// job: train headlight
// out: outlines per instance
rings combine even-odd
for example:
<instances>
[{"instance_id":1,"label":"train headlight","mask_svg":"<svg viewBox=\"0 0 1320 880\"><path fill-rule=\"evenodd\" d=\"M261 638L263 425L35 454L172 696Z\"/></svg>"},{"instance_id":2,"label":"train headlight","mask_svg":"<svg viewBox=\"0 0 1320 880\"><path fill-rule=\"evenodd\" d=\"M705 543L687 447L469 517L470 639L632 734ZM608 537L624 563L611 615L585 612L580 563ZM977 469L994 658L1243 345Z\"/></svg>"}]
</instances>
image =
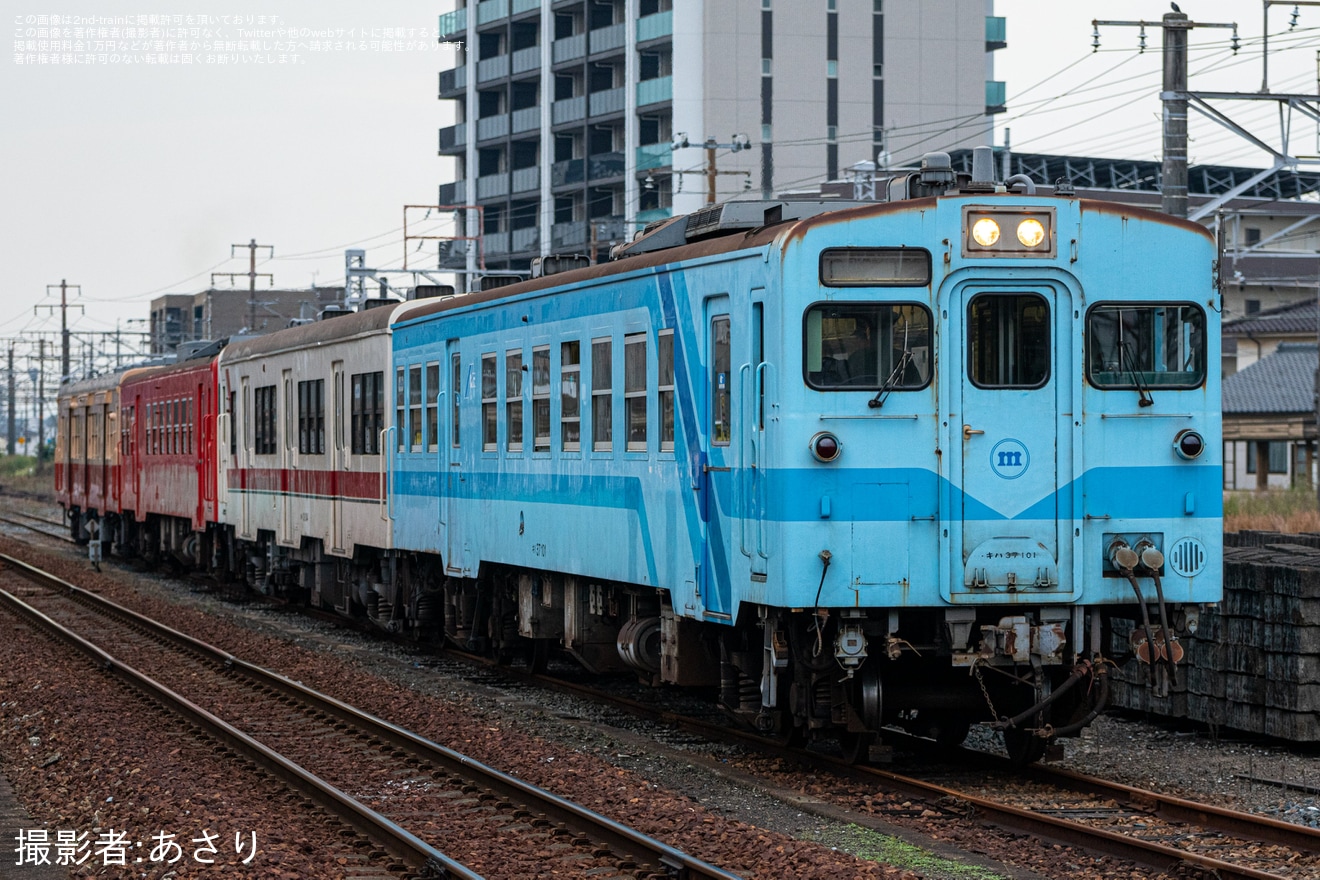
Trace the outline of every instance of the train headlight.
<instances>
[{"instance_id":1,"label":"train headlight","mask_svg":"<svg viewBox=\"0 0 1320 880\"><path fill-rule=\"evenodd\" d=\"M822 431L813 436L809 444L809 448L815 458L824 463L828 463L837 459L841 453L842 447L841 441L833 433L826 431Z\"/></svg>"},{"instance_id":2,"label":"train headlight","mask_svg":"<svg viewBox=\"0 0 1320 880\"><path fill-rule=\"evenodd\" d=\"M962 257L1014 257L1053 258L1057 254L1056 225L1056 209L1052 207L1037 207L1002 205L964 205L963 209L962 238Z\"/></svg>"},{"instance_id":3,"label":"train headlight","mask_svg":"<svg viewBox=\"0 0 1320 880\"><path fill-rule=\"evenodd\" d=\"M1034 218L1027 218L1019 223L1017 229L1017 237L1020 243L1029 248L1034 248L1040 245L1045 239L1045 228L1039 220Z\"/></svg>"},{"instance_id":4,"label":"train headlight","mask_svg":"<svg viewBox=\"0 0 1320 880\"><path fill-rule=\"evenodd\" d=\"M1193 460L1201 455L1205 447L1204 438L1194 430L1183 430L1176 435L1174 443L1175 452L1185 460Z\"/></svg>"},{"instance_id":5,"label":"train headlight","mask_svg":"<svg viewBox=\"0 0 1320 880\"><path fill-rule=\"evenodd\" d=\"M973 224L971 234L974 241L983 247L991 247L1000 239L1001 231L998 223L992 218L985 217L978 220Z\"/></svg>"}]
</instances>

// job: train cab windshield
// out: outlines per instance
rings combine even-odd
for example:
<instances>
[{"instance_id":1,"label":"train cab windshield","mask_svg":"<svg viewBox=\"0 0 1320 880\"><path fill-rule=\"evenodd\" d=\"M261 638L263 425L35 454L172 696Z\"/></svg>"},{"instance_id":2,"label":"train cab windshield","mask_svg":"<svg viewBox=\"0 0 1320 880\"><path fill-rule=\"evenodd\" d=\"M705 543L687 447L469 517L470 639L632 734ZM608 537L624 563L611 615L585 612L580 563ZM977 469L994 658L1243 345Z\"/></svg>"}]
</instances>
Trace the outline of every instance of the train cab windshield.
<instances>
[{"instance_id":1,"label":"train cab windshield","mask_svg":"<svg viewBox=\"0 0 1320 880\"><path fill-rule=\"evenodd\" d=\"M1093 386L1105 389L1185 389L1198 387L1205 381L1206 367L1205 315L1198 306L1187 304L1102 304L1092 308L1087 317L1086 335L1088 379Z\"/></svg>"},{"instance_id":2,"label":"train cab windshield","mask_svg":"<svg viewBox=\"0 0 1320 880\"><path fill-rule=\"evenodd\" d=\"M887 303L824 303L812 307L806 312L804 345L806 381L811 387L822 390L852 390L879 389L883 385L893 390L914 390L926 387L930 378L930 336L931 314L923 305Z\"/></svg>"}]
</instances>

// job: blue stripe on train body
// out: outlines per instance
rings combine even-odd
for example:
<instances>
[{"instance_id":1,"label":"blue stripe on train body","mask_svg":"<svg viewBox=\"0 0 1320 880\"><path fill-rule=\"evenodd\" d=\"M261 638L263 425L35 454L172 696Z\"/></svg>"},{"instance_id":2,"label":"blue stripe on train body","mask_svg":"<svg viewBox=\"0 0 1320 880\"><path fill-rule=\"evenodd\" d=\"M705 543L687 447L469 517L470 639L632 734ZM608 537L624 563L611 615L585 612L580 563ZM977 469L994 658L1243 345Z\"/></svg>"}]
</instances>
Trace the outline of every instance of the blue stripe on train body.
<instances>
[{"instance_id":1,"label":"blue stripe on train body","mask_svg":"<svg viewBox=\"0 0 1320 880\"><path fill-rule=\"evenodd\" d=\"M1127 603L1131 588L1103 563L1108 541L1149 537L1167 554L1182 543L1199 549L1196 568L1168 566L1162 586L1171 602L1214 602L1221 595L1222 468L1217 295L1211 286L1212 242L1204 235L1174 223L1072 200L996 196L948 198L805 224L764 247L622 273L593 281L443 311L396 325L393 337L395 367L440 361L440 449L395 456L392 489L396 548L441 554L450 573L473 577L482 563L511 564L669 590L677 614L720 621L736 620L742 605L917 608ZM819 391L804 381L804 314L814 303L888 302L921 305L934 317L926 357L934 379L919 391L894 390L879 408L867 406L876 390ZM1135 302L1194 306L1205 315L1205 379L1192 389L1153 389L1149 407L1136 387L1100 389L1084 378L1088 310ZM1034 296L1047 310L1049 370L1037 388L983 388L969 378L969 326L979 298ZM961 252L964 205L1055 209L1056 257L970 258ZM919 287L823 287L818 273L823 249L860 246L923 247L931 253L932 281ZM550 450L535 450L532 375L523 373L524 451L507 451L504 354L518 348L528 366L541 346L550 347ZM647 336L647 451L628 451L623 395L625 339L638 332ZM612 341L613 449L592 451L592 341ZM580 342L581 451L565 453L561 441L561 343ZM661 451L656 355L659 331L674 332L675 425L672 451ZM482 450L481 355L497 356L499 437L495 451ZM449 446L449 340L462 356L461 448ZM711 353L712 304L731 317L730 370L719 377ZM711 428L713 388L724 382L731 396L729 443L717 445ZM814 460L807 444L821 430L841 440L842 455L829 465ZM1205 452L1193 462L1177 458L1174 438L1189 428L1205 436ZM822 550L832 559L822 583Z\"/></svg>"}]
</instances>

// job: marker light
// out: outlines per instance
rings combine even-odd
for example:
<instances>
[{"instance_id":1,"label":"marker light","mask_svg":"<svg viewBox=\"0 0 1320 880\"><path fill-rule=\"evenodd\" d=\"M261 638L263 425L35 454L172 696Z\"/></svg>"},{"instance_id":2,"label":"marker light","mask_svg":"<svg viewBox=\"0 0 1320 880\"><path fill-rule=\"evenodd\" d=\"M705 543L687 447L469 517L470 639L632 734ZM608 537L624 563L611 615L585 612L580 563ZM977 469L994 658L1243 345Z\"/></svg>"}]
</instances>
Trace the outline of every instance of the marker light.
<instances>
[{"instance_id":1,"label":"marker light","mask_svg":"<svg viewBox=\"0 0 1320 880\"><path fill-rule=\"evenodd\" d=\"M834 461L841 453L841 443L836 436L829 432L823 431L813 436L809 444L810 449L814 457L819 461L826 463Z\"/></svg>"},{"instance_id":2,"label":"marker light","mask_svg":"<svg viewBox=\"0 0 1320 880\"><path fill-rule=\"evenodd\" d=\"M1025 247L1034 248L1041 244L1045 237L1045 229L1041 222L1034 218L1027 218L1019 223L1017 229L1017 238Z\"/></svg>"},{"instance_id":3,"label":"marker light","mask_svg":"<svg viewBox=\"0 0 1320 880\"><path fill-rule=\"evenodd\" d=\"M1174 448L1178 455L1185 460L1192 460L1198 457L1204 451L1205 445L1204 438L1198 433L1192 430L1183 430L1175 437Z\"/></svg>"},{"instance_id":4,"label":"marker light","mask_svg":"<svg viewBox=\"0 0 1320 880\"><path fill-rule=\"evenodd\" d=\"M971 233L974 240L983 247L989 247L995 244L1000 238L1000 228L997 222L990 218L986 217L978 220L974 223Z\"/></svg>"}]
</instances>

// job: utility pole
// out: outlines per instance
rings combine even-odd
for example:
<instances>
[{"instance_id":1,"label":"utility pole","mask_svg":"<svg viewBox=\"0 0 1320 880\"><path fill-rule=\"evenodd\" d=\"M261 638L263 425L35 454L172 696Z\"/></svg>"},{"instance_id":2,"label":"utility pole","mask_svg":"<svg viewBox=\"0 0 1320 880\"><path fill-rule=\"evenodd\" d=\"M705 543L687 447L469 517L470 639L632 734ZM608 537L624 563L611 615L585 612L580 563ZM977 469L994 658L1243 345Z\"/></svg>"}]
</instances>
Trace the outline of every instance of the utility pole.
<instances>
[{"instance_id":1,"label":"utility pole","mask_svg":"<svg viewBox=\"0 0 1320 880\"><path fill-rule=\"evenodd\" d=\"M55 288L60 289L61 335L62 346L61 367L61 382L70 377L70 353L69 348L70 336L68 328L67 315L68 307L67 295L69 287L75 289L81 294L81 285L69 285L63 278L58 285L51 284L46 286L48 294ZM55 306L51 305L34 307L34 312L38 311L43 308L54 310ZM78 305L76 307L85 312L84 306Z\"/></svg>"},{"instance_id":2,"label":"utility pole","mask_svg":"<svg viewBox=\"0 0 1320 880\"><path fill-rule=\"evenodd\" d=\"M1161 184L1162 210L1172 216L1186 218L1188 214L1187 129L1188 108L1187 87L1187 55L1188 31L1194 28L1229 28L1233 29L1232 48L1235 55L1239 47L1236 23L1211 23L1191 21L1188 15L1180 11L1164 13L1160 26L1163 32L1163 86L1160 98L1164 102L1163 119L1163 160ZM1144 21L1117 21L1093 20L1093 52L1099 49L1099 26L1128 26L1140 28L1140 51L1144 53L1146 37L1145 28L1154 24Z\"/></svg>"},{"instance_id":3,"label":"utility pole","mask_svg":"<svg viewBox=\"0 0 1320 880\"><path fill-rule=\"evenodd\" d=\"M707 186L706 205L716 204L716 183L718 175L723 174L742 175L746 177L750 187L750 171L721 171L717 170L716 149L728 149L734 152L750 149L751 145L748 136L744 134L734 134L730 143L718 143L714 137L707 138L701 145L706 154L706 165L703 173L706 178ZM674 135L672 149L684 149L692 146L685 132Z\"/></svg>"},{"instance_id":4,"label":"utility pole","mask_svg":"<svg viewBox=\"0 0 1320 880\"><path fill-rule=\"evenodd\" d=\"M38 439L36 455L36 472L41 473L43 469L42 462L45 435L44 428L44 380L45 340L39 338L38 342L37 401L37 435Z\"/></svg>"},{"instance_id":5,"label":"utility pole","mask_svg":"<svg viewBox=\"0 0 1320 880\"><path fill-rule=\"evenodd\" d=\"M256 277L267 277L273 285L273 275L269 273L256 273L256 253L259 248L269 249L269 257L273 257L273 245L258 245L253 238L247 245L231 244L231 257L234 257L234 248L247 248L249 252L249 271L245 273L228 272L224 273L212 273L212 287L217 277L229 277L232 285L233 278L246 276L249 280L248 319L248 330L252 333L256 333Z\"/></svg>"},{"instance_id":6,"label":"utility pole","mask_svg":"<svg viewBox=\"0 0 1320 880\"><path fill-rule=\"evenodd\" d=\"M10 457L16 455L16 379L14 369L14 344L11 340L8 351L8 402L7 425L7 452Z\"/></svg>"}]
</instances>

